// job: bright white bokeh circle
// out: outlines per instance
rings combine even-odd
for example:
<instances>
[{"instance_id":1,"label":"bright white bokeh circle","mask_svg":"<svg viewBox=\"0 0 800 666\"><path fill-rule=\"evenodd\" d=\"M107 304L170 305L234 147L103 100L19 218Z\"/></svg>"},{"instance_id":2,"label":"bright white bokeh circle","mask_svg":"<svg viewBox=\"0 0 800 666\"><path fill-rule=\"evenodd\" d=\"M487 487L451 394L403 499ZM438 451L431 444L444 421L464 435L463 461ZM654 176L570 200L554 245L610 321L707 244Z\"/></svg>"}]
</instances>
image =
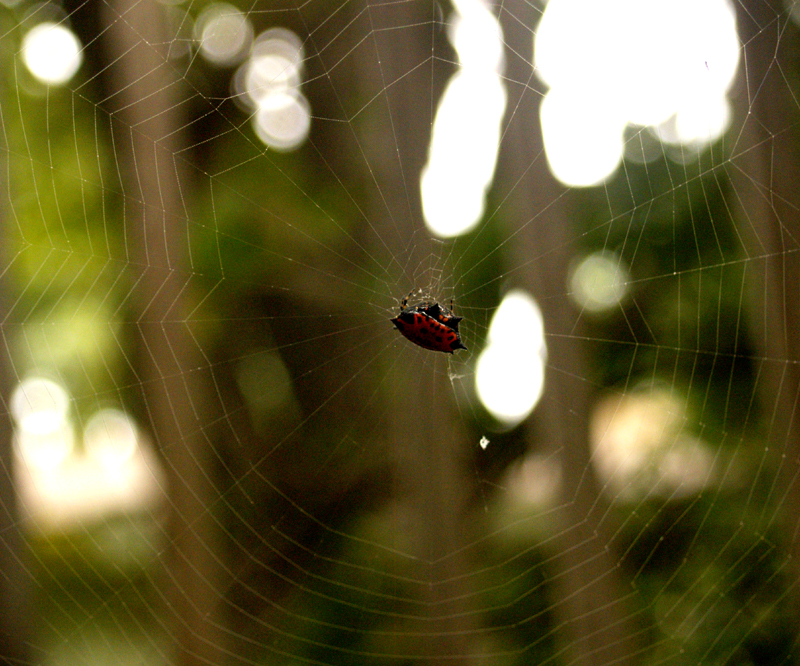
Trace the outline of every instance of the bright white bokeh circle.
<instances>
[{"instance_id":1,"label":"bright white bokeh circle","mask_svg":"<svg viewBox=\"0 0 800 666\"><path fill-rule=\"evenodd\" d=\"M69 415L71 400L65 388L49 378L32 376L24 379L17 385L11 395L9 406L10 413L15 423L15 442L19 452L26 463L38 469L55 469L72 453L74 445L73 427Z\"/></svg>"},{"instance_id":2,"label":"bright white bokeh circle","mask_svg":"<svg viewBox=\"0 0 800 666\"><path fill-rule=\"evenodd\" d=\"M252 123L257 137L266 145L277 150L288 151L298 147L307 139L311 123L311 106L301 90L304 57L304 48L298 36L291 31L281 28L273 28L262 33L255 41L249 57L234 78L236 90L245 106L253 110Z\"/></svg>"},{"instance_id":3,"label":"bright white bokeh circle","mask_svg":"<svg viewBox=\"0 0 800 666\"><path fill-rule=\"evenodd\" d=\"M67 417L70 405L70 398L63 386L48 378L33 376L24 379L17 385L11 395L9 407L11 415L19 428L31 432L46 432L57 428Z\"/></svg>"},{"instance_id":4,"label":"bright white bokeh circle","mask_svg":"<svg viewBox=\"0 0 800 666\"><path fill-rule=\"evenodd\" d=\"M727 95L733 84L740 56L735 10L730 0L609 0L600 4L594 0L550 0L538 25L534 45L534 59L537 76L550 88L541 107L541 118L546 154L553 173L562 183L573 186L592 186L602 183L615 172L622 159L621 136L626 126L653 127L664 141L682 145L704 146L719 138L730 125L731 115Z\"/></svg>"},{"instance_id":5,"label":"bright white bokeh circle","mask_svg":"<svg viewBox=\"0 0 800 666\"><path fill-rule=\"evenodd\" d=\"M475 375L476 392L484 407L499 421L508 427L512 427L526 418L536 406L544 390L545 362L547 355L542 314L534 299L525 291L513 290L504 297L490 323L487 345L478 358Z\"/></svg>"},{"instance_id":6,"label":"bright white bokeh circle","mask_svg":"<svg viewBox=\"0 0 800 666\"><path fill-rule=\"evenodd\" d=\"M23 38L21 51L24 64L35 78L41 82L50 85L58 85L63 84L70 80L82 65L82 45L74 33L63 25L50 22L42 22L31 29Z\"/></svg>"},{"instance_id":7,"label":"bright white bokeh circle","mask_svg":"<svg viewBox=\"0 0 800 666\"><path fill-rule=\"evenodd\" d=\"M486 195L494 175L507 97L502 77L504 69L503 33L497 18L483 0L453 0L454 11L448 22L448 36L458 56L459 68L448 83L438 105L433 127L427 162L422 171L420 185L424 221L431 233L440 238L450 238L467 233L475 228L484 215Z\"/></svg>"},{"instance_id":8,"label":"bright white bokeh circle","mask_svg":"<svg viewBox=\"0 0 800 666\"><path fill-rule=\"evenodd\" d=\"M267 145L278 150L288 151L298 147L306 138L310 130L311 118L310 107L304 95L282 94L274 94L263 100L253 119L256 134Z\"/></svg>"},{"instance_id":9,"label":"bright white bokeh circle","mask_svg":"<svg viewBox=\"0 0 800 666\"><path fill-rule=\"evenodd\" d=\"M250 47L253 40L253 29L250 22L242 11L229 3L217 2L205 7L198 17L194 27L195 37L200 45L200 51L205 58L211 62L224 66L238 62Z\"/></svg>"},{"instance_id":10,"label":"bright white bokeh circle","mask_svg":"<svg viewBox=\"0 0 800 666\"><path fill-rule=\"evenodd\" d=\"M91 416L84 427L83 437L86 453L102 465L109 468L118 467L129 461L136 451L138 443L138 436L136 427L128 415L117 409L101 409Z\"/></svg>"}]
</instances>

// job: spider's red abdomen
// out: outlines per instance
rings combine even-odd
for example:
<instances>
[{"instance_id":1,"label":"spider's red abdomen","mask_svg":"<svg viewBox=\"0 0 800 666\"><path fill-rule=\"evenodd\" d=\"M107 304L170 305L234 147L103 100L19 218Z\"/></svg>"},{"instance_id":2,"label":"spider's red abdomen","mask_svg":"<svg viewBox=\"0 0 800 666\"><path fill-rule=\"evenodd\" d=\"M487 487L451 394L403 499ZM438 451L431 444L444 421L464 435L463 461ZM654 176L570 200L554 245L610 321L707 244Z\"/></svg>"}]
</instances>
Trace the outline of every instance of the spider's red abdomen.
<instances>
[{"instance_id":1,"label":"spider's red abdomen","mask_svg":"<svg viewBox=\"0 0 800 666\"><path fill-rule=\"evenodd\" d=\"M402 335L415 344L429 350L451 353L459 349L466 349L461 340L458 326L462 318L454 316L451 312L435 303L431 305L423 304L407 308L404 301L399 315L391 320Z\"/></svg>"}]
</instances>

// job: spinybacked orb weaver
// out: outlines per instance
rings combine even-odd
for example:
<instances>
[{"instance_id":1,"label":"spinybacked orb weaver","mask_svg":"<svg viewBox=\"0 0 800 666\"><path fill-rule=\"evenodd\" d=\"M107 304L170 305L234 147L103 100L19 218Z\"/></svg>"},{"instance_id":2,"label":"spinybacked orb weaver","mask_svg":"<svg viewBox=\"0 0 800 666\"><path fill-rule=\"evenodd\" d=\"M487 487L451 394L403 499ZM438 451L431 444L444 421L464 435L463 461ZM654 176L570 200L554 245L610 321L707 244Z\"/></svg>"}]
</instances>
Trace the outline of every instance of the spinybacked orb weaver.
<instances>
[{"instance_id":1,"label":"spinybacked orb weaver","mask_svg":"<svg viewBox=\"0 0 800 666\"><path fill-rule=\"evenodd\" d=\"M426 349L448 353L452 353L459 349L466 349L461 340L459 330L459 322L464 318L455 316L452 311L453 305L451 301L449 310L435 302L424 301L414 306L408 306L408 300L414 292L413 289L401 302L399 315L390 320L403 336L415 344Z\"/></svg>"}]
</instances>

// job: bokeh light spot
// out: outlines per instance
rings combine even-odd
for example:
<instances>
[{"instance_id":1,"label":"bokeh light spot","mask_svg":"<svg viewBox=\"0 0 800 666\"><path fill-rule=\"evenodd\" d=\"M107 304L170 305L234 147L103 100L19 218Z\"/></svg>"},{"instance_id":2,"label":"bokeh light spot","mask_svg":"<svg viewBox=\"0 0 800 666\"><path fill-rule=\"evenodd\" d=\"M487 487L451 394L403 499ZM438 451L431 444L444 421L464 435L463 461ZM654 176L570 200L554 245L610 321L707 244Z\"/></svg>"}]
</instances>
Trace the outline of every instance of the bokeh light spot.
<instances>
[{"instance_id":1,"label":"bokeh light spot","mask_svg":"<svg viewBox=\"0 0 800 666\"><path fill-rule=\"evenodd\" d=\"M596 252L582 259L574 269L570 280L572 297L581 307L593 312L601 312L609 309L619 304L627 292L629 277L626 269L622 266L618 257L610 252Z\"/></svg>"},{"instance_id":2,"label":"bokeh light spot","mask_svg":"<svg viewBox=\"0 0 800 666\"><path fill-rule=\"evenodd\" d=\"M16 425L15 440L19 452L26 463L38 469L55 469L71 454L74 444L73 428L69 418L70 399L66 390L59 384L49 379L41 377L28 377L18 384L12 393L9 406L11 415Z\"/></svg>"},{"instance_id":3,"label":"bokeh light spot","mask_svg":"<svg viewBox=\"0 0 800 666\"><path fill-rule=\"evenodd\" d=\"M51 85L58 85L63 84L70 80L78 70L82 62L82 45L73 32L63 25L47 22L42 22L30 30L22 40L22 54L23 62L34 77L43 83Z\"/></svg>"},{"instance_id":4,"label":"bokeh light spot","mask_svg":"<svg viewBox=\"0 0 800 666\"><path fill-rule=\"evenodd\" d=\"M629 499L657 493L673 498L698 492L715 481L715 468L714 455L705 442L685 430L687 418L684 399L667 388L656 387L637 390L625 395L611 394L600 400L596 406L591 421L591 441L593 452L593 464L602 482L613 486L616 492Z\"/></svg>"},{"instance_id":5,"label":"bokeh light spot","mask_svg":"<svg viewBox=\"0 0 800 666\"><path fill-rule=\"evenodd\" d=\"M295 149L305 141L310 130L311 116L310 105L300 89L302 78L304 54L302 44L296 34L283 28L273 28L260 35L253 46L250 57L242 66L235 80L236 89L248 107L254 110L252 121L256 134L264 144L274 149L286 151Z\"/></svg>"},{"instance_id":6,"label":"bokeh light spot","mask_svg":"<svg viewBox=\"0 0 800 666\"><path fill-rule=\"evenodd\" d=\"M544 335L544 325L541 312L532 297L522 290L514 290L506 295L494 315L490 324L487 345L478 358L476 370L476 391L483 405L497 420L510 427L524 420L538 403L544 388L544 364L547 353Z\"/></svg>"},{"instance_id":7,"label":"bokeh light spot","mask_svg":"<svg viewBox=\"0 0 800 666\"><path fill-rule=\"evenodd\" d=\"M731 115L727 98L740 59L734 7L729 0L611 0L602 4L589 0L549 0L538 27L533 51L538 77L550 87L540 112L547 159L556 178L573 187L598 185L614 173L622 158L621 135L627 125L656 127L672 124L671 142L706 145L720 137L730 124Z\"/></svg>"},{"instance_id":8,"label":"bokeh light spot","mask_svg":"<svg viewBox=\"0 0 800 666\"><path fill-rule=\"evenodd\" d=\"M266 144L278 150L292 150L302 143L308 134L311 120L310 107L305 97L289 94L277 94L266 98L260 106L254 118L254 123L256 134Z\"/></svg>"},{"instance_id":9,"label":"bokeh light spot","mask_svg":"<svg viewBox=\"0 0 800 666\"><path fill-rule=\"evenodd\" d=\"M239 61L251 46L253 38L253 31L251 23L239 9L227 3L213 3L205 8L199 15L195 24L195 38L200 42L200 51L205 58L211 62L223 66L233 64Z\"/></svg>"},{"instance_id":10,"label":"bokeh light spot","mask_svg":"<svg viewBox=\"0 0 800 666\"><path fill-rule=\"evenodd\" d=\"M135 425L125 413L116 409L103 409L91 416L84 428L84 444L87 454L99 462L102 466L110 468L118 467L128 462L136 451L138 437Z\"/></svg>"},{"instance_id":11,"label":"bokeh light spot","mask_svg":"<svg viewBox=\"0 0 800 666\"><path fill-rule=\"evenodd\" d=\"M424 219L430 231L440 238L454 237L468 232L478 224L484 213L486 192L492 181L496 164L502 122L506 105L506 95L501 78L504 68L502 33L497 19L482 0L457 0L449 28L449 37L458 55L459 69L447 85L437 110L433 128L427 163L422 171L420 184Z\"/></svg>"}]
</instances>

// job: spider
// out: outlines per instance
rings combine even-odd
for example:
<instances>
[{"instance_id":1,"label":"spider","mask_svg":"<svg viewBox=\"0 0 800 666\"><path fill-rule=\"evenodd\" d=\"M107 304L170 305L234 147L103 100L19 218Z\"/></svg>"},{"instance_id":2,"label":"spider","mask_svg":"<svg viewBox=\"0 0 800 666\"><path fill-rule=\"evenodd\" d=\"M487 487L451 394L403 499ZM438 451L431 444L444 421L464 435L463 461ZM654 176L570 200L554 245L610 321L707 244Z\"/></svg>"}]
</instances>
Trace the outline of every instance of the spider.
<instances>
[{"instance_id":1,"label":"spider","mask_svg":"<svg viewBox=\"0 0 800 666\"><path fill-rule=\"evenodd\" d=\"M408 300L414 293L413 289L401 302L399 315L391 320L402 335L415 344L426 349L452 354L457 349L466 349L461 340L458 328L460 321L464 318L455 316L453 312L453 300L450 301L450 310L434 302L426 301L414 306L408 306Z\"/></svg>"}]
</instances>

